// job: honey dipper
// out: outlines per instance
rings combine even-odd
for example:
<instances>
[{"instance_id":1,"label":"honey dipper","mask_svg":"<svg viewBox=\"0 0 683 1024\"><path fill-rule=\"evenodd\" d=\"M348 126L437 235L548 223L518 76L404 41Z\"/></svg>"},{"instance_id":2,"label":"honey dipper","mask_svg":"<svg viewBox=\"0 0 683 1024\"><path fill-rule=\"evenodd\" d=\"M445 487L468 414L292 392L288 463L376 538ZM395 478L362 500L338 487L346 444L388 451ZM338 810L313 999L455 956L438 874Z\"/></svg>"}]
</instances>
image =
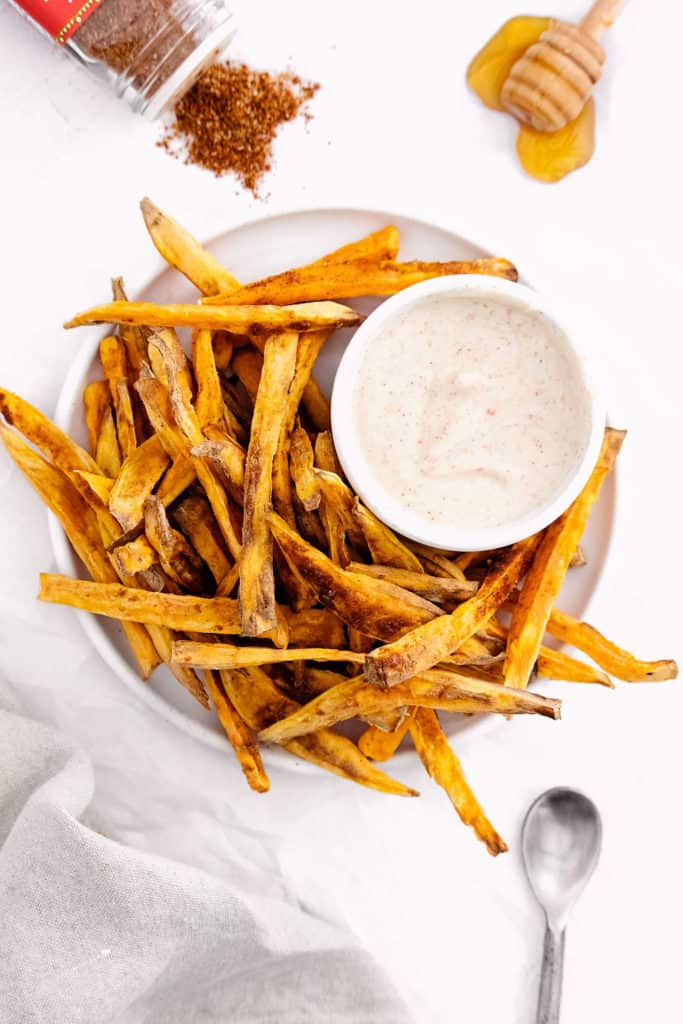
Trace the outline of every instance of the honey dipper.
<instances>
[{"instance_id":1,"label":"honey dipper","mask_svg":"<svg viewBox=\"0 0 683 1024\"><path fill-rule=\"evenodd\" d=\"M624 0L597 0L577 25L557 20L552 22L537 42L530 46L512 67L501 92L501 104L518 119L543 132L557 132L580 114L601 74L605 53L597 39L612 23L623 6Z\"/></svg>"}]
</instances>

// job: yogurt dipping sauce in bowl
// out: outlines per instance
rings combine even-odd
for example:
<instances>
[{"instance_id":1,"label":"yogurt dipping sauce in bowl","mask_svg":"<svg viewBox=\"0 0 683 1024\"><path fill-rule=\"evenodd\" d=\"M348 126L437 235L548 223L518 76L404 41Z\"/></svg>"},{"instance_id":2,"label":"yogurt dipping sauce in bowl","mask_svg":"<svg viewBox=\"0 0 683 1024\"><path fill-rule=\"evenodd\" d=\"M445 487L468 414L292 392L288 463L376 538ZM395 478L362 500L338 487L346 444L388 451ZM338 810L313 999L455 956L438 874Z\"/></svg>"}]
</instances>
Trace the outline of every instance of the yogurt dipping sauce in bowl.
<instances>
[{"instance_id":1,"label":"yogurt dipping sauce in bowl","mask_svg":"<svg viewBox=\"0 0 683 1024\"><path fill-rule=\"evenodd\" d=\"M447 550L482 550L510 544L545 527L568 507L586 482L599 453L605 419L581 355L564 317L560 317L531 288L501 279L470 275L440 278L412 286L382 304L356 332L339 365L332 396L332 427L340 462L357 492L377 516L406 537Z\"/></svg>"}]
</instances>

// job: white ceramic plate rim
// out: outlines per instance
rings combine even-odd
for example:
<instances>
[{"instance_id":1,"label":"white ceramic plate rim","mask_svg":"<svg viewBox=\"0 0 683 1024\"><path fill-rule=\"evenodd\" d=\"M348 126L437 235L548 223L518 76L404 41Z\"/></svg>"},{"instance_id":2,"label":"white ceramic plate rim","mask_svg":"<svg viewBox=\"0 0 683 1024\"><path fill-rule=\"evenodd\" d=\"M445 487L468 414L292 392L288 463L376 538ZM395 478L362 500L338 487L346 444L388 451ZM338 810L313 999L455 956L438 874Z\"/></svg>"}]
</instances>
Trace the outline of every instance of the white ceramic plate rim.
<instances>
[{"instance_id":1,"label":"white ceramic plate rim","mask_svg":"<svg viewBox=\"0 0 683 1024\"><path fill-rule=\"evenodd\" d=\"M194 720L143 683L137 674L97 625L97 617L87 612L75 611L81 628L104 661L137 699L188 735L222 752L227 748L223 735ZM216 234L206 244L210 250L216 240L256 224L307 214L380 217L388 223L407 219L427 229L437 230L471 246L489 253L496 252L495 248L488 249L451 229L408 211L401 213L350 206L321 206L295 208L285 212L249 218ZM84 381L97 351L103 332L101 328L90 328L64 378L55 409L55 423L63 429L67 427L73 397ZM58 571L68 575L73 574L74 554L58 520L48 512L48 529ZM608 560L612 534L610 529L601 554L601 563L585 605L586 610L599 583ZM264 748L264 760L293 769L298 762L276 748ZM473 717L467 731L493 728L496 723L492 714ZM165 269L162 264L135 293L144 295ZM615 507L617 499L615 475L613 482ZM305 762L301 768L315 770Z\"/></svg>"}]
</instances>

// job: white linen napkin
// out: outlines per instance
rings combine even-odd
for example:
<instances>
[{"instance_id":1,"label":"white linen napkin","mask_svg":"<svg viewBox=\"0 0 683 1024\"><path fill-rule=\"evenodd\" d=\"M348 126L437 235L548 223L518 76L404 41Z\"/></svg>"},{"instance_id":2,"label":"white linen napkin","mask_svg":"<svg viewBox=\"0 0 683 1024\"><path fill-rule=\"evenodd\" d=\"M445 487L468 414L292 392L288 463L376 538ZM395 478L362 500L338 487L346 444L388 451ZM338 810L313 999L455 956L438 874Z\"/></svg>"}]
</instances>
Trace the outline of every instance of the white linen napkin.
<instances>
[{"instance_id":1,"label":"white linen napkin","mask_svg":"<svg viewBox=\"0 0 683 1024\"><path fill-rule=\"evenodd\" d=\"M243 872L234 884L187 865L121 845L83 823L94 789L91 761L66 736L8 711L0 711L0 1019L3 1024L167 1024L300 1024L401 1024L411 1018L374 961L356 945L351 934L313 914L295 900L259 891L258 880L250 887Z\"/></svg>"}]
</instances>

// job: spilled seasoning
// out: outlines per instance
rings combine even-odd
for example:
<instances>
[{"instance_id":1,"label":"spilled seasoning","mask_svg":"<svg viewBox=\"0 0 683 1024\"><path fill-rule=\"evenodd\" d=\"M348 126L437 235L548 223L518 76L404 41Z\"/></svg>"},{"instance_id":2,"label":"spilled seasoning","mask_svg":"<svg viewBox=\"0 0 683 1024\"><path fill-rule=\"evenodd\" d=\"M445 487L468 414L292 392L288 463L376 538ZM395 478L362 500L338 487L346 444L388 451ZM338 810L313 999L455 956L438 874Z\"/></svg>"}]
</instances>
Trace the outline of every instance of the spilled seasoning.
<instances>
[{"instance_id":1,"label":"spilled seasoning","mask_svg":"<svg viewBox=\"0 0 683 1024\"><path fill-rule=\"evenodd\" d=\"M254 70L243 64L227 63L214 65L207 69L175 106L173 118L159 144L166 151L188 163L206 168L219 177L233 172L244 187L257 195L262 178L272 167L272 146L279 127L301 115L311 118L305 107L319 89L318 84L306 82L292 72L276 74Z\"/></svg>"}]
</instances>

